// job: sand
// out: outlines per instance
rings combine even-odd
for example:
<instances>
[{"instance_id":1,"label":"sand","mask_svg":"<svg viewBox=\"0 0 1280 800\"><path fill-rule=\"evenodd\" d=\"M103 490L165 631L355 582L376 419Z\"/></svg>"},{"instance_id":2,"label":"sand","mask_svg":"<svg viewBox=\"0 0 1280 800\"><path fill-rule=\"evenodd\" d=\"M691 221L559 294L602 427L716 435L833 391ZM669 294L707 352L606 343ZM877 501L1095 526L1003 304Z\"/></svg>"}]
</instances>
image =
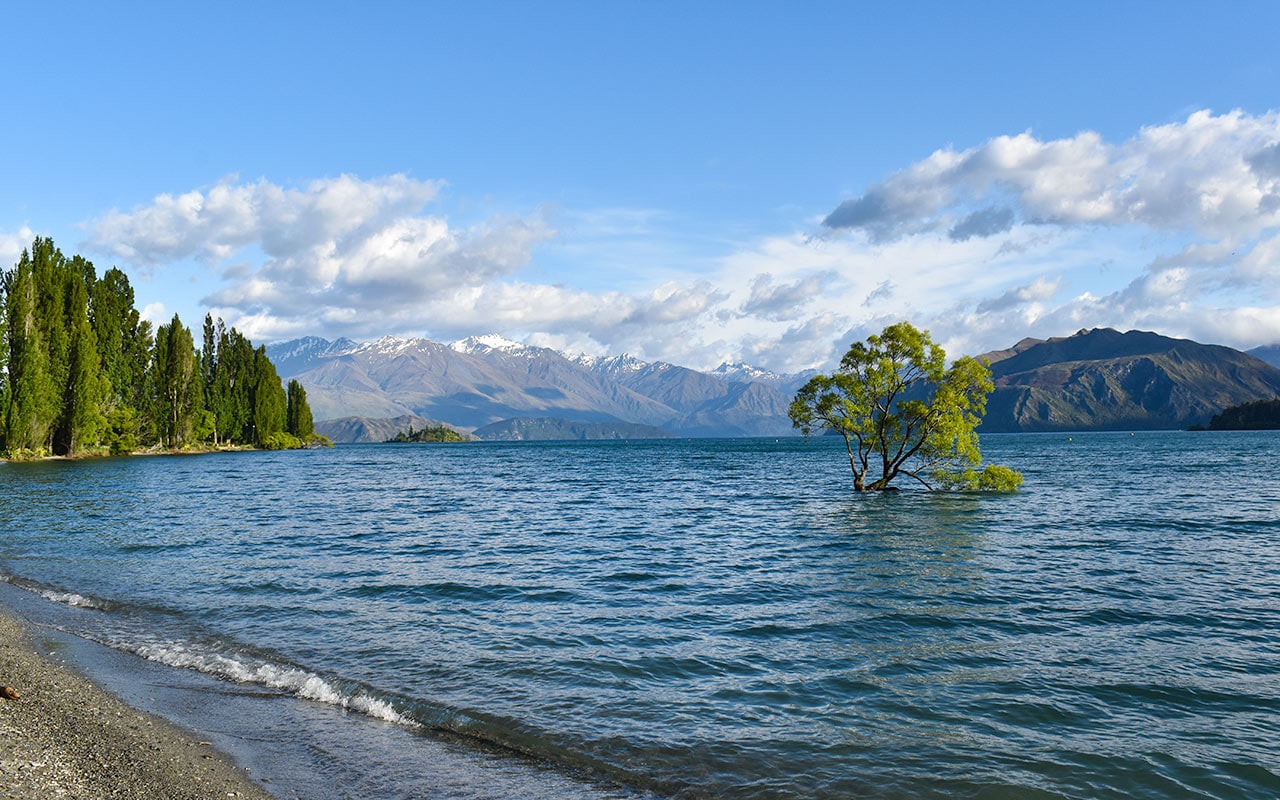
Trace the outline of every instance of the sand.
<instances>
[{"instance_id":1,"label":"sand","mask_svg":"<svg viewBox=\"0 0 1280 800\"><path fill-rule=\"evenodd\" d=\"M22 697L18 700L0 698L0 797L9 800L53 800L60 797L81 800L197 800L235 798L270 800L273 796L252 782L249 776L207 743L163 720L136 710L69 669L40 657L25 630L14 620L0 614L0 686L12 686Z\"/></svg>"}]
</instances>

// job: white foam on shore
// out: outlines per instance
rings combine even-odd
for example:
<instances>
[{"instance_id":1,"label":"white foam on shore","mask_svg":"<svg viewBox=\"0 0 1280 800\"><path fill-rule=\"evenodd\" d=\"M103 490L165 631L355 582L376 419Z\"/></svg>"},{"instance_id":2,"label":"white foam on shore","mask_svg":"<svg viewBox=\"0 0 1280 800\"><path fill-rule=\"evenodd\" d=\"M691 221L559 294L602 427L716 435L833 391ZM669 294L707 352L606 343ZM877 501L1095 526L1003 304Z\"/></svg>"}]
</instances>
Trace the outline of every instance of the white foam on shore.
<instances>
[{"instance_id":1,"label":"white foam on shore","mask_svg":"<svg viewBox=\"0 0 1280 800\"><path fill-rule=\"evenodd\" d=\"M194 650L178 642L164 642L133 647L134 652L147 659L175 667L190 669L239 683L254 684L292 694L298 697L335 706L384 721L419 729L420 724L398 712L392 704L359 691L351 694L344 694L318 675L293 667L282 666L259 660L247 660L242 657L213 652Z\"/></svg>"},{"instance_id":2,"label":"white foam on shore","mask_svg":"<svg viewBox=\"0 0 1280 800\"><path fill-rule=\"evenodd\" d=\"M109 610L110 605L105 602L73 592L44 587L33 581L6 574L0 574L0 580L16 587L32 593L52 602L72 607L99 610Z\"/></svg>"},{"instance_id":3,"label":"white foam on shore","mask_svg":"<svg viewBox=\"0 0 1280 800\"><path fill-rule=\"evenodd\" d=\"M73 607L102 610L106 608L103 603L76 593L51 590L40 590L36 593L50 601Z\"/></svg>"}]
</instances>

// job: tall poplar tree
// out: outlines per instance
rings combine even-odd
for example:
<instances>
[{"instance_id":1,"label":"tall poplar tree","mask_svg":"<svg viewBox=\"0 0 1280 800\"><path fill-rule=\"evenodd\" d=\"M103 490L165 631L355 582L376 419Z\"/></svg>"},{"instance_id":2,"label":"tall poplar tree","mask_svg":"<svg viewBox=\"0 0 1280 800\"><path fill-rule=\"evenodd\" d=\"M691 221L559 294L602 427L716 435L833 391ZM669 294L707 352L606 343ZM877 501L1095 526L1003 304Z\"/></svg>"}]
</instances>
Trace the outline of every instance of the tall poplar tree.
<instances>
[{"instance_id":1,"label":"tall poplar tree","mask_svg":"<svg viewBox=\"0 0 1280 800\"><path fill-rule=\"evenodd\" d=\"M261 447L272 434L284 432L286 428L287 400L285 389L273 364L266 355L265 346L261 346L254 352L253 365L252 413L254 430L252 444Z\"/></svg>"},{"instance_id":2,"label":"tall poplar tree","mask_svg":"<svg viewBox=\"0 0 1280 800\"><path fill-rule=\"evenodd\" d=\"M69 267L65 258L49 237L36 237L29 253L34 284L35 316L46 352L47 371L54 387L53 408L46 409L52 418L59 417L61 388L66 385L69 366L69 341L66 297L69 281Z\"/></svg>"},{"instance_id":3,"label":"tall poplar tree","mask_svg":"<svg viewBox=\"0 0 1280 800\"><path fill-rule=\"evenodd\" d=\"M143 321L134 305L135 297L127 276L120 269L112 268L92 285L90 295L91 323L96 337L103 370L110 384L109 407L127 406L136 408L142 401L146 371L152 345L150 323Z\"/></svg>"},{"instance_id":4,"label":"tall poplar tree","mask_svg":"<svg viewBox=\"0 0 1280 800\"><path fill-rule=\"evenodd\" d=\"M152 367L151 383L154 418L161 443L173 449L180 448L189 441L201 404L198 364L192 334L175 313L171 322L157 329Z\"/></svg>"},{"instance_id":5,"label":"tall poplar tree","mask_svg":"<svg viewBox=\"0 0 1280 800\"><path fill-rule=\"evenodd\" d=\"M6 450L7 421L9 385L7 377L8 373L7 368L9 349L8 345L7 302L9 275L6 270L0 269L0 454Z\"/></svg>"},{"instance_id":6,"label":"tall poplar tree","mask_svg":"<svg viewBox=\"0 0 1280 800\"><path fill-rule=\"evenodd\" d=\"M28 250L24 250L18 263L7 277L7 325L9 353L8 358L8 407L5 420L6 446L9 452L46 450L49 443L48 438L58 409L58 389L49 372L47 351L38 317L38 294L33 260Z\"/></svg>"},{"instance_id":7,"label":"tall poplar tree","mask_svg":"<svg viewBox=\"0 0 1280 800\"><path fill-rule=\"evenodd\" d=\"M227 330L220 319L217 324L217 351L211 395L216 430L223 441L253 443L253 424L250 394L253 384L252 370L254 353L251 343L234 328Z\"/></svg>"},{"instance_id":8,"label":"tall poplar tree","mask_svg":"<svg viewBox=\"0 0 1280 800\"><path fill-rule=\"evenodd\" d=\"M306 392L300 382L295 379L289 381L286 391L287 397L286 431L306 443L314 434L314 422L311 410L307 401Z\"/></svg>"},{"instance_id":9,"label":"tall poplar tree","mask_svg":"<svg viewBox=\"0 0 1280 800\"><path fill-rule=\"evenodd\" d=\"M104 405L109 389L109 382L103 371L98 351L96 336L89 322L88 292L83 274L68 275L70 285L67 297L70 324L68 328L68 374L63 394L62 412L55 433L54 452L63 455L74 455L84 446L99 443L106 424Z\"/></svg>"}]
</instances>

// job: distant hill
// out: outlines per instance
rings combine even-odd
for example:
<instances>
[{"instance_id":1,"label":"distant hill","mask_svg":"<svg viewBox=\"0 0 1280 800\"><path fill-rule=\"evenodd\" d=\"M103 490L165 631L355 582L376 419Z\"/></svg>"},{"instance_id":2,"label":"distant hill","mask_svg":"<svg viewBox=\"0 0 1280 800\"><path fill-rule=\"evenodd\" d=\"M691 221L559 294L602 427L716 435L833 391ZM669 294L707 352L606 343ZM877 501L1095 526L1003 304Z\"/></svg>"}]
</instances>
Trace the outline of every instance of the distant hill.
<instances>
[{"instance_id":1,"label":"distant hill","mask_svg":"<svg viewBox=\"0 0 1280 800\"><path fill-rule=\"evenodd\" d=\"M987 352L977 358L991 364L1008 359L1021 353L1030 348L1046 343L1046 341L1060 341L1061 339L1042 340L1028 337L1021 340L1011 347L1006 349Z\"/></svg>"},{"instance_id":2,"label":"distant hill","mask_svg":"<svg viewBox=\"0 0 1280 800\"><path fill-rule=\"evenodd\" d=\"M1272 344L1251 349L1245 352L1273 366L1280 368L1280 344Z\"/></svg>"},{"instance_id":3,"label":"distant hill","mask_svg":"<svg viewBox=\"0 0 1280 800\"><path fill-rule=\"evenodd\" d=\"M1234 349L1166 337L1151 332L1085 329L1070 337L1042 341L1026 340L991 363L996 388L989 400L982 432L1076 430L1175 429L1207 424L1211 417L1227 407L1280 395L1280 369Z\"/></svg>"},{"instance_id":4,"label":"distant hill","mask_svg":"<svg viewBox=\"0 0 1280 800\"><path fill-rule=\"evenodd\" d=\"M442 422L427 419L414 415L403 415L392 418L379 418L349 417L320 421L315 424L316 431L337 443L384 442L410 429L421 430L446 425ZM458 431L460 435L465 435L466 431Z\"/></svg>"},{"instance_id":5,"label":"distant hill","mask_svg":"<svg viewBox=\"0 0 1280 800\"><path fill-rule=\"evenodd\" d=\"M656 427L618 422L607 423L589 422L550 418L516 418L502 421L478 428L472 434L477 439L493 441L574 440L612 440L674 438L674 434Z\"/></svg>"}]
</instances>

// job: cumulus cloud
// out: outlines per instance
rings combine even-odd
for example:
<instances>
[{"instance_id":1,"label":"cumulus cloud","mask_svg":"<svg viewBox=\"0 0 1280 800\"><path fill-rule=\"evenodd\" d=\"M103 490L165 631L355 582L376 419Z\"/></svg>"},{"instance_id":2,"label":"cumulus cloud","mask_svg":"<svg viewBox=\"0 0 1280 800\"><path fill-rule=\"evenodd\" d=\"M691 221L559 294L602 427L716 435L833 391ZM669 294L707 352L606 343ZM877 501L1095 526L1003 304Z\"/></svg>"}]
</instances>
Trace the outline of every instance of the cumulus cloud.
<instances>
[{"instance_id":1,"label":"cumulus cloud","mask_svg":"<svg viewBox=\"0 0 1280 800\"><path fill-rule=\"evenodd\" d=\"M346 175L312 182L300 188L285 188L263 180L245 184L229 178L208 189L156 197L150 204L129 212L113 212L91 222L86 246L150 270L187 259L202 261L218 272L223 285L203 300L242 325L267 338L312 327L329 334L377 334L378 323L408 325L441 295L513 275L529 262L533 248L554 233L541 215L494 218L462 228L424 210L438 196L442 183L397 175L369 180Z\"/></svg>"},{"instance_id":2,"label":"cumulus cloud","mask_svg":"<svg viewBox=\"0 0 1280 800\"><path fill-rule=\"evenodd\" d=\"M1109 142L1091 130L1063 139L1041 140L1030 132L996 137L968 150L943 149L888 176L834 208L821 223L828 239L843 239L874 252L901 251L906 242L936 243L935 267L949 260L970 283L953 282L949 299L909 280L904 291L894 291L895 306L944 331L958 347L992 349L1001 332L1026 330L1029 335L1063 335L1083 326L1149 327L1173 335L1200 334L1210 340L1248 347L1280 336L1280 308L1265 306L1280 297L1280 111L1253 116L1239 110L1219 115L1200 110L1183 121L1143 128L1128 140ZM991 240L995 249L973 260L955 261L956 249ZM1228 309L1248 306L1251 333L1246 337ZM905 272L919 276L922 265L907 265ZM904 270L891 273L896 285Z\"/></svg>"},{"instance_id":3,"label":"cumulus cloud","mask_svg":"<svg viewBox=\"0 0 1280 800\"><path fill-rule=\"evenodd\" d=\"M977 305L978 312L987 312L1000 311L1020 306L1027 303L1049 300L1059 291L1059 280L1049 280L1042 277L1029 284L1013 287L997 297L980 301Z\"/></svg>"},{"instance_id":4,"label":"cumulus cloud","mask_svg":"<svg viewBox=\"0 0 1280 800\"><path fill-rule=\"evenodd\" d=\"M343 243L377 230L395 220L412 215L437 196L442 184L434 181L417 181L400 174L369 181L345 174L337 178L317 180L300 189L287 189L263 180L245 184L229 177L205 191L195 190L179 195L160 194L148 205L130 212L114 211L90 223L87 245L139 266L152 267L193 256L213 263L228 258L251 243L273 258L286 258L326 242Z\"/></svg>"},{"instance_id":5,"label":"cumulus cloud","mask_svg":"<svg viewBox=\"0 0 1280 800\"><path fill-rule=\"evenodd\" d=\"M863 306L870 306L878 302L888 300L894 296L894 284L889 280L883 280L870 292L866 296L863 302Z\"/></svg>"},{"instance_id":6,"label":"cumulus cloud","mask_svg":"<svg viewBox=\"0 0 1280 800\"><path fill-rule=\"evenodd\" d=\"M0 234L0 269L6 269L15 264L19 259L23 250L29 248L35 236L34 232L28 227L24 226L13 234Z\"/></svg>"},{"instance_id":7,"label":"cumulus cloud","mask_svg":"<svg viewBox=\"0 0 1280 800\"><path fill-rule=\"evenodd\" d=\"M203 190L158 197L142 208L106 215L88 224L89 245L136 267L159 271L176 261L202 262L220 283L204 293L216 312L255 338L270 340L309 334L366 338L392 333L452 338L493 331L523 340L600 353L624 352L703 368L738 359L779 371L831 366L850 343L903 318L929 329L952 354L1007 348L1023 336L1064 336L1084 327L1142 328L1244 347L1280 340L1280 114L1195 113L1183 121L1144 128L1124 141L1109 141L1093 131L1046 141L1029 132L996 137L969 149L944 148L877 181L827 213L818 236L802 230L759 236L711 253L677 214L663 210L565 209L545 211L459 223L439 208L442 183L395 176L367 180L345 175L292 188L231 178Z\"/></svg>"},{"instance_id":8,"label":"cumulus cloud","mask_svg":"<svg viewBox=\"0 0 1280 800\"><path fill-rule=\"evenodd\" d=\"M962 219L949 231L948 236L954 241L965 241L974 237L987 237L1006 232L1012 229L1014 222L1014 212L1009 208L987 208L975 212Z\"/></svg>"},{"instance_id":9,"label":"cumulus cloud","mask_svg":"<svg viewBox=\"0 0 1280 800\"><path fill-rule=\"evenodd\" d=\"M825 270L801 278L791 283L776 285L772 273L760 273L752 282L750 296L741 309L743 314L759 316L771 320L790 320L803 315L813 299L822 293L837 276L834 271Z\"/></svg>"},{"instance_id":10,"label":"cumulus cloud","mask_svg":"<svg viewBox=\"0 0 1280 800\"><path fill-rule=\"evenodd\" d=\"M1280 211L1270 206L1280 186L1280 155L1276 150L1280 132L1280 113L1251 116L1239 111L1217 116L1202 110L1183 122L1145 128L1128 141L1112 144L1089 130L1070 138L1042 141L1029 132L994 138L981 145L964 151L942 150L870 187L861 196L844 201L824 219L823 226L833 230L863 230L879 241L943 227L979 235L1008 231L1014 208L1025 218L1044 224L1138 224L1159 230L1195 230L1217 234L1253 235L1280 222ZM1008 208L970 210L994 198L1008 202Z\"/></svg>"}]
</instances>

